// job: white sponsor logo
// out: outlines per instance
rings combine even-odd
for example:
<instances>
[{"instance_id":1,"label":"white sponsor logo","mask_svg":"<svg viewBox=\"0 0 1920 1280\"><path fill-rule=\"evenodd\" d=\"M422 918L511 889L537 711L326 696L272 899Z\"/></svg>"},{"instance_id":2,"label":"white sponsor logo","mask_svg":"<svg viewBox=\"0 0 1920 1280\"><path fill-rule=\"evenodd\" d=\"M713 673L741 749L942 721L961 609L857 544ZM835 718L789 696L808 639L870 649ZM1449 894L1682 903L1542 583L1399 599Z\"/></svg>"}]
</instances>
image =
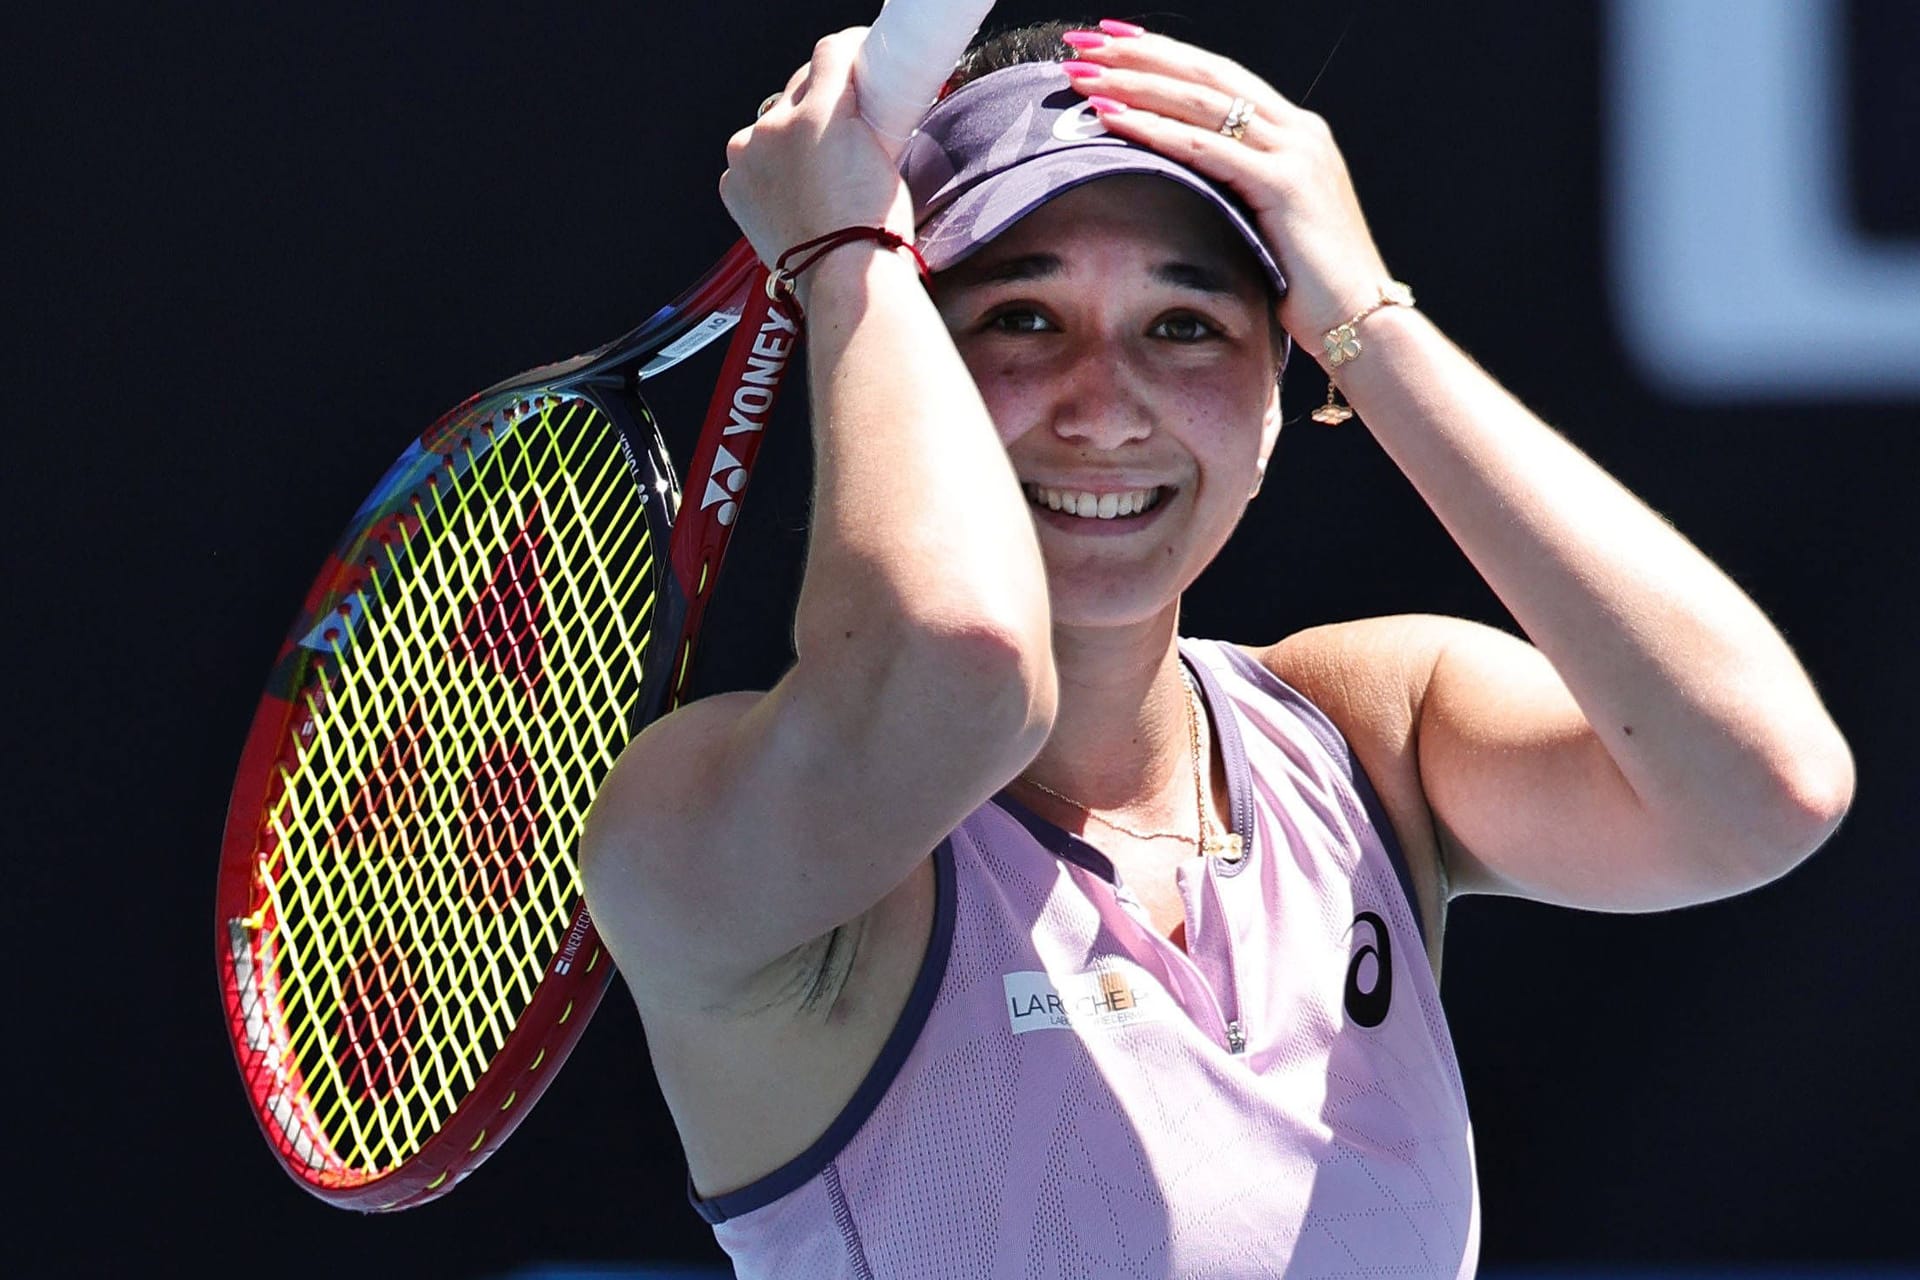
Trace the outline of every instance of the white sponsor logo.
<instances>
[{"instance_id":1,"label":"white sponsor logo","mask_svg":"<svg viewBox=\"0 0 1920 1280\"><path fill-rule=\"evenodd\" d=\"M583 910L563 945L555 966L555 973L562 975L568 974L577 958L585 934L591 924L588 914Z\"/></svg>"},{"instance_id":2,"label":"white sponsor logo","mask_svg":"<svg viewBox=\"0 0 1920 1280\"><path fill-rule=\"evenodd\" d=\"M1114 1029L1145 1021L1163 1020L1168 1014L1168 999L1162 990L1138 971L1130 972L1115 966L1073 975L1056 976L1040 971L1023 971L1005 974L1003 980L1011 1030L1016 1034L1044 1030Z\"/></svg>"},{"instance_id":3,"label":"white sponsor logo","mask_svg":"<svg viewBox=\"0 0 1920 1280\"><path fill-rule=\"evenodd\" d=\"M638 377L643 382L674 366L702 349L738 324L742 310L736 306L728 310L716 313L697 325L685 335L665 347L640 370Z\"/></svg>"},{"instance_id":4,"label":"white sponsor logo","mask_svg":"<svg viewBox=\"0 0 1920 1280\"><path fill-rule=\"evenodd\" d=\"M1052 131L1054 138L1063 141L1080 141L1107 134L1104 124L1090 103L1083 102L1059 116L1054 123Z\"/></svg>"},{"instance_id":5,"label":"white sponsor logo","mask_svg":"<svg viewBox=\"0 0 1920 1280\"><path fill-rule=\"evenodd\" d=\"M1612 0L1612 76L1609 96L1612 239L1619 264L1617 298L1623 337L1647 371L1673 392L1708 398L1828 399L1836 395L1910 395L1920 391L1920 244L1878 242L1852 226L1845 193L1844 5L1837 0Z\"/></svg>"},{"instance_id":6,"label":"white sponsor logo","mask_svg":"<svg viewBox=\"0 0 1920 1280\"><path fill-rule=\"evenodd\" d=\"M798 336L797 324L778 310L771 310L755 339L739 384L735 387L729 409L729 422L722 432L723 437L762 432L774 399L774 392ZM748 476L741 460L723 444L718 447L701 502L702 511L722 503L716 517L720 524L730 526L738 516L738 502L734 500L744 487Z\"/></svg>"}]
</instances>

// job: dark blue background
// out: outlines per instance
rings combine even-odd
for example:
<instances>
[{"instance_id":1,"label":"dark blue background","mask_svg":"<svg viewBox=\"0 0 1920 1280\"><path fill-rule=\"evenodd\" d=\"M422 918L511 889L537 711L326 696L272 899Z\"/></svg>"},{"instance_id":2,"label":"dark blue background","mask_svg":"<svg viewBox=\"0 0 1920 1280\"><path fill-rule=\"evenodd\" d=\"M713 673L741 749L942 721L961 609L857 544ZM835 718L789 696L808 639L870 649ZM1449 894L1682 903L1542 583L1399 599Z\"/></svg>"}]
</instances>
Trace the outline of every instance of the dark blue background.
<instances>
[{"instance_id":1,"label":"dark blue background","mask_svg":"<svg viewBox=\"0 0 1920 1280\"><path fill-rule=\"evenodd\" d=\"M612 337L675 292L732 240L714 191L724 141L827 28L866 20L872 4L629 3L70 9L5 20L7 411L9 806L9 1133L14 1180L0 1270L27 1275L258 1267L283 1275L494 1275L542 1258L714 1260L718 1251L682 1198L683 1165L628 1002L616 990L550 1094L499 1156L442 1203L392 1218L359 1218L320 1206L283 1177L254 1127L229 1058L212 965L211 896L227 787L264 673L311 574L347 515L411 434L480 385ZM1920 1258L1912 1223L1920 1108L1916 1103L1920 760L1915 744L1915 402L1715 405L1666 400L1635 373L1609 306L1602 153L1604 9L1597 4L1371 2L1307 99L1333 123L1390 266L1466 349L1715 557L1778 620L1827 698L1860 760L1855 812L1823 853L1780 882L1735 901L1654 917L1606 917L1485 899L1455 905L1444 991L1477 1123L1488 1265ZM1505 622L1504 613L1365 431L1306 422L1325 385L1305 359L1286 391L1290 420L1265 492L1230 551L1191 594L1188 630L1262 642L1317 621L1419 609ZM779 674L806 509L804 421L792 413L768 446L731 572L709 621L702 689L764 685ZM1875 236L1920 239L1914 159L1920 23L1900 0L1848 4L1853 208ZM1289 1L1129 15L1236 55L1298 100L1357 7ZM705 391L684 381L657 397L683 449ZM1056 12L1008 2L1001 19Z\"/></svg>"}]
</instances>

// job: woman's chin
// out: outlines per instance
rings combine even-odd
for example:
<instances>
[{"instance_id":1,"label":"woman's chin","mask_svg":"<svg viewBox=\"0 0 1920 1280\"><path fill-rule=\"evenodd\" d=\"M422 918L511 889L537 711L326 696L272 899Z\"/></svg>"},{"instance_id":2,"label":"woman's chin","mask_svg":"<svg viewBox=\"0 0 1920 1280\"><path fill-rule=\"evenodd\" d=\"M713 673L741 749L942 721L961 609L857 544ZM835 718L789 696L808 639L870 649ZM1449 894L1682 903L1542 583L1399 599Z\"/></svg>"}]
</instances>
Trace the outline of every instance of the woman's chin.
<instances>
[{"instance_id":1,"label":"woman's chin","mask_svg":"<svg viewBox=\"0 0 1920 1280\"><path fill-rule=\"evenodd\" d=\"M1142 585L1137 578L1102 584L1085 580L1068 583L1055 582L1051 589L1051 618L1054 629L1111 629L1135 627L1153 622L1178 604L1178 593L1140 590Z\"/></svg>"}]
</instances>

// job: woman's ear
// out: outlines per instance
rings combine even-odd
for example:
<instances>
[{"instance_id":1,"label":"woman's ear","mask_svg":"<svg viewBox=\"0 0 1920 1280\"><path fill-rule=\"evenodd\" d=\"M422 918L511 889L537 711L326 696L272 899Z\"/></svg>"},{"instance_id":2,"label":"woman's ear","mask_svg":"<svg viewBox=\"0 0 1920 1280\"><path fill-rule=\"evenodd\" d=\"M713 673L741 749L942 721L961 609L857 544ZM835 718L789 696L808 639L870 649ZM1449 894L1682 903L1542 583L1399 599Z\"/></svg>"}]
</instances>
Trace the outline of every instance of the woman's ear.
<instances>
[{"instance_id":1,"label":"woman's ear","mask_svg":"<svg viewBox=\"0 0 1920 1280\"><path fill-rule=\"evenodd\" d=\"M1281 379L1277 373L1269 395L1268 403L1263 416L1255 482L1249 498L1256 497L1260 491L1267 465L1277 442L1281 427Z\"/></svg>"}]
</instances>

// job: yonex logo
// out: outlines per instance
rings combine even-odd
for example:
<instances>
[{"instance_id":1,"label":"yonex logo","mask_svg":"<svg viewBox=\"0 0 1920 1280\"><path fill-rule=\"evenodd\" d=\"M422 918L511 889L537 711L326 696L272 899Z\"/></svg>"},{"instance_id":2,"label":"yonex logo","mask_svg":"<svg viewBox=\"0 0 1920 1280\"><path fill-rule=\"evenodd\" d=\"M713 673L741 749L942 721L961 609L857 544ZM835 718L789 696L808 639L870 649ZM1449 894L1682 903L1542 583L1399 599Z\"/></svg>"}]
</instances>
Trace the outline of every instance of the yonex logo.
<instances>
[{"instance_id":1,"label":"yonex logo","mask_svg":"<svg viewBox=\"0 0 1920 1280\"><path fill-rule=\"evenodd\" d=\"M797 323L777 309L770 310L753 343L741 380L734 390L729 408L729 422L722 432L723 437L761 433L774 401L775 390L798 337ZM736 498L746 484L748 474L740 458L720 444L701 501L702 512L721 503L715 518L722 526L730 526L739 514ZM751 443L742 449L751 452Z\"/></svg>"},{"instance_id":2,"label":"yonex logo","mask_svg":"<svg viewBox=\"0 0 1920 1280\"><path fill-rule=\"evenodd\" d=\"M723 525L731 525L737 516L738 504L732 498L744 488L748 474L742 462L723 445L717 445L713 470L710 475L702 504L703 511L718 502L724 503L716 518Z\"/></svg>"},{"instance_id":3,"label":"yonex logo","mask_svg":"<svg viewBox=\"0 0 1920 1280\"><path fill-rule=\"evenodd\" d=\"M1086 140L1109 133L1091 103L1083 102L1055 118L1052 134L1057 140L1069 142Z\"/></svg>"}]
</instances>

